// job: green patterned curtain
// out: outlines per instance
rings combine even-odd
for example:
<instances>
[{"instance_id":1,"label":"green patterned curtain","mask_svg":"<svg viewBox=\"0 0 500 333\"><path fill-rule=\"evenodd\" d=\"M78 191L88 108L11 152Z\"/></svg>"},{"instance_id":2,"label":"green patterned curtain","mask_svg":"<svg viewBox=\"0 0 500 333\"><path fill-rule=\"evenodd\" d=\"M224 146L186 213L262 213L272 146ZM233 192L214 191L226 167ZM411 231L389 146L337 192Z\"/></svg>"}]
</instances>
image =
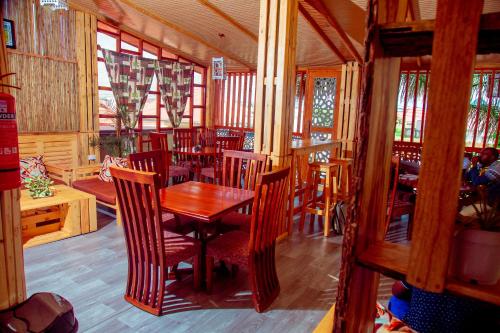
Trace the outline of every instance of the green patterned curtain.
<instances>
[{"instance_id":1,"label":"green patterned curtain","mask_svg":"<svg viewBox=\"0 0 500 333\"><path fill-rule=\"evenodd\" d=\"M155 69L162 98L168 115L173 127L176 128L180 125L187 101L188 97L190 97L190 89L194 66L190 64L181 63L176 61L162 60L164 61L157 61L157 65Z\"/></svg>"},{"instance_id":2,"label":"green patterned curtain","mask_svg":"<svg viewBox=\"0 0 500 333\"><path fill-rule=\"evenodd\" d=\"M142 58L134 55L123 54L108 50L103 49L105 63L114 97L116 101L118 111L120 114L123 124L129 131L134 129L137 123L140 114L145 104L152 82L153 76L155 72L155 64L156 60Z\"/></svg>"}]
</instances>

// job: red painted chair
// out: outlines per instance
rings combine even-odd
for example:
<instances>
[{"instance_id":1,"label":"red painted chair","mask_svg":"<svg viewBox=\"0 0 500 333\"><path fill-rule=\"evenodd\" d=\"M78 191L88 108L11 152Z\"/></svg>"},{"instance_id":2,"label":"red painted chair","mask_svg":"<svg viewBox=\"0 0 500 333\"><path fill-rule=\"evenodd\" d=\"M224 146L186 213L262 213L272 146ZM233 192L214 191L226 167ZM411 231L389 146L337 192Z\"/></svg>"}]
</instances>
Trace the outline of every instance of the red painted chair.
<instances>
[{"instance_id":1,"label":"red painted chair","mask_svg":"<svg viewBox=\"0 0 500 333\"><path fill-rule=\"evenodd\" d=\"M153 151L130 154L128 157L128 162L129 168L136 170L148 172L153 172L159 174L160 183L160 187L166 187L167 185L166 179L168 179L168 168L164 168L164 155L162 151L158 150L153 150ZM175 216L168 214L168 218L163 218L162 224L165 229L172 232L176 232L185 235L195 231L195 225L192 220L186 218Z\"/></svg>"},{"instance_id":2,"label":"red painted chair","mask_svg":"<svg viewBox=\"0 0 500 333\"><path fill-rule=\"evenodd\" d=\"M254 306L257 312L261 312L269 307L279 294L280 289L275 262L275 248L279 222L286 217L287 194L289 167L277 171L261 174L258 177L252 211L251 226L250 233L239 231L232 231L224 234L208 243L206 260L207 268L207 290L211 290L213 283L213 270L215 258L236 265L248 265L249 271L249 279L253 295L252 295Z\"/></svg>"},{"instance_id":3,"label":"red painted chair","mask_svg":"<svg viewBox=\"0 0 500 333\"><path fill-rule=\"evenodd\" d=\"M241 151L226 150L223 152L222 173L222 185L224 186L249 190L255 190L255 188L259 174L266 172L267 160L267 155ZM251 205L242 210L242 213L235 211L223 217L219 225L219 232L225 232L233 230L238 230L250 232L251 210Z\"/></svg>"},{"instance_id":4,"label":"red painted chair","mask_svg":"<svg viewBox=\"0 0 500 333\"><path fill-rule=\"evenodd\" d=\"M217 133L216 129L207 128L206 127L200 135L200 144L205 147L215 147L217 137Z\"/></svg>"},{"instance_id":5,"label":"red painted chair","mask_svg":"<svg viewBox=\"0 0 500 333\"><path fill-rule=\"evenodd\" d=\"M194 278L195 289L199 287L200 279L200 245L198 240L178 234L166 231L162 226L159 194L160 180L158 174L123 168L110 167L110 171L115 185L119 206L121 210L128 257L128 275L125 296L125 300L139 308L155 315L162 315L165 290L165 282L169 277L168 267L172 268L185 261L193 260Z\"/></svg>"},{"instance_id":6,"label":"red painted chair","mask_svg":"<svg viewBox=\"0 0 500 333\"><path fill-rule=\"evenodd\" d=\"M205 182L209 178L213 183L217 183L218 179L220 183L220 179L222 174L222 164L223 152L226 150L232 150L241 151L243 147L243 140L239 137L216 137L216 144L214 153L212 157L211 166L202 168L200 173L201 181Z\"/></svg>"},{"instance_id":7,"label":"red painted chair","mask_svg":"<svg viewBox=\"0 0 500 333\"><path fill-rule=\"evenodd\" d=\"M165 179L173 178L174 182L189 181L189 174L190 170L186 167L175 165L171 165L172 157L168 147L168 137L167 133L151 132L149 135L151 141L151 145L153 150L162 150L164 157L164 164L168 171L168 177Z\"/></svg>"}]
</instances>

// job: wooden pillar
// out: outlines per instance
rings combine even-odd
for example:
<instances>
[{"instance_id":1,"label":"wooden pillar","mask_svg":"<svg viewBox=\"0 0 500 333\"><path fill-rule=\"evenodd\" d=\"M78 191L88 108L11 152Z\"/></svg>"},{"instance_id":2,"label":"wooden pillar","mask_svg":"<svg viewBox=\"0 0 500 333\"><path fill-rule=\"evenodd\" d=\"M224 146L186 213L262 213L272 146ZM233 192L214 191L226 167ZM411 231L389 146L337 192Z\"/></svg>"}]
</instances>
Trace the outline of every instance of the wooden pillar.
<instances>
[{"instance_id":1,"label":"wooden pillar","mask_svg":"<svg viewBox=\"0 0 500 333\"><path fill-rule=\"evenodd\" d=\"M96 155L99 162L99 150L91 146L89 141L94 137L99 137L99 104L97 74L97 20L95 15L78 11L76 11L75 29L76 33L76 56L78 72L78 105L80 117L79 154L79 163L83 165L89 164L88 155Z\"/></svg>"},{"instance_id":2,"label":"wooden pillar","mask_svg":"<svg viewBox=\"0 0 500 333\"><path fill-rule=\"evenodd\" d=\"M216 87L217 83L212 78L212 66L207 67L206 90L206 107L205 126L208 128L214 128L215 124L216 112L217 108L216 107Z\"/></svg>"},{"instance_id":3,"label":"wooden pillar","mask_svg":"<svg viewBox=\"0 0 500 333\"><path fill-rule=\"evenodd\" d=\"M413 240L410 255L408 282L416 286L432 292L443 292L448 270L448 260L452 242L458 202L449 198L458 198L465 141L466 126L473 73L476 55L480 18L484 1L461 1L439 0L434 33L430 88L426 122L424 146L422 158L422 167L419 174L419 190L416 206Z\"/></svg>"},{"instance_id":4,"label":"wooden pillar","mask_svg":"<svg viewBox=\"0 0 500 333\"><path fill-rule=\"evenodd\" d=\"M335 332L372 332L375 318L375 307L380 274L356 264L356 258L367 249L370 243L383 239L389 185L390 165L396 115L398 87L401 58L384 58L378 39L376 25L387 23L404 21L407 11L407 2L395 0L371 0L369 5L366 47L365 51L358 131L359 135L359 147L357 152L355 170L355 205L349 209L348 222L344 238L342 254L342 262L335 313Z\"/></svg>"},{"instance_id":5,"label":"wooden pillar","mask_svg":"<svg viewBox=\"0 0 500 333\"><path fill-rule=\"evenodd\" d=\"M260 0L260 7L258 59L256 89L255 126L255 143L254 148L255 152L269 154L274 165L284 165L289 163L291 151L290 149L292 134L295 87L295 65L297 30L298 0Z\"/></svg>"},{"instance_id":6,"label":"wooden pillar","mask_svg":"<svg viewBox=\"0 0 500 333\"><path fill-rule=\"evenodd\" d=\"M18 188L13 190L0 191L0 310L6 309L23 301L26 299L26 294L22 240L21 231L20 208L20 192ZM3 26L0 29L0 75L8 73L8 69L7 54L5 46ZM5 84L11 84L10 78L4 78L1 82ZM0 11L3 18L3 1L0 1ZM9 93L9 89L0 87L0 91Z\"/></svg>"},{"instance_id":7,"label":"wooden pillar","mask_svg":"<svg viewBox=\"0 0 500 333\"><path fill-rule=\"evenodd\" d=\"M340 88L340 99L339 114L337 128L337 135L336 139L341 141L340 157L345 157L352 158L354 153L355 143L356 129L358 110L358 101L360 86L360 70L359 63L355 62L348 62L342 66L342 74Z\"/></svg>"}]
</instances>

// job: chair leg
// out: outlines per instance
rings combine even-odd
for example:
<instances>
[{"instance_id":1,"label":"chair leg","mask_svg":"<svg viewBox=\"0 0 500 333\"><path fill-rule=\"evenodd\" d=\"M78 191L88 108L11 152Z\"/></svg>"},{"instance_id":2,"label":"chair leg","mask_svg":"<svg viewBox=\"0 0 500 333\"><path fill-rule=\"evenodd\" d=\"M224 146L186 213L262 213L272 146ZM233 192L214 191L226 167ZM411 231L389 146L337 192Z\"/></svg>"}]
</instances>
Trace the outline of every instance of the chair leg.
<instances>
[{"instance_id":1,"label":"chair leg","mask_svg":"<svg viewBox=\"0 0 500 333\"><path fill-rule=\"evenodd\" d=\"M331 211L331 192L329 175L327 175L327 177L325 181L325 186L323 191L324 195L324 236L327 237L330 235L331 219L330 211Z\"/></svg>"},{"instance_id":2,"label":"chair leg","mask_svg":"<svg viewBox=\"0 0 500 333\"><path fill-rule=\"evenodd\" d=\"M213 275L214 261L214 257L210 256L206 256L206 289L208 293L211 293L212 292L213 282Z\"/></svg>"},{"instance_id":3,"label":"chair leg","mask_svg":"<svg viewBox=\"0 0 500 333\"><path fill-rule=\"evenodd\" d=\"M122 224L122 219L120 210L117 204L115 208L115 213L117 225L121 226Z\"/></svg>"},{"instance_id":4,"label":"chair leg","mask_svg":"<svg viewBox=\"0 0 500 333\"><path fill-rule=\"evenodd\" d=\"M200 289L201 281L201 256L196 256L194 257L193 258L193 272L194 288L195 290L199 290Z\"/></svg>"}]
</instances>

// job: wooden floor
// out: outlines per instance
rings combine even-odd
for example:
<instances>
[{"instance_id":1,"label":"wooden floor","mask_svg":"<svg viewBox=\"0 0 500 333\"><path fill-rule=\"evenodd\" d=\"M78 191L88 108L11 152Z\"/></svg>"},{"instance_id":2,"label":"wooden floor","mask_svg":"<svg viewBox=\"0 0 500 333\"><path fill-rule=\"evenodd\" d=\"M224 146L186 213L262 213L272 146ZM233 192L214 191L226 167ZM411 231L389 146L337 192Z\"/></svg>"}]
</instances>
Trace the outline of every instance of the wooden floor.
<instances>
[{"instance_id":1,"label":"wooden floor","mask_svg":"<svg viewBox=\"0 0 500 333\"><path fill-rule=\"evenodd\" d=\"M98 219L100 226L99 230L93 233L31 248L25 250L26 281L29 295L41 291L55 292L66 298L74 305L81 332L273 332L311 332L334 302L337 285L337 276L340 265L341 237L324 238L319 230L311 234L294 233L293 237L280 243L277 250L277 264L282 293L267 312L259 314L252 307L246 272L243 268L235 278L217 276L213 293L209 295L203 292L194 293L189 275L183 281L169 283L166 305L168 313L161 317L155 317L132 306L123 299L127 270L126 250L122 230L111 218L99 213Z\"/></svg>"}]
</instances>

